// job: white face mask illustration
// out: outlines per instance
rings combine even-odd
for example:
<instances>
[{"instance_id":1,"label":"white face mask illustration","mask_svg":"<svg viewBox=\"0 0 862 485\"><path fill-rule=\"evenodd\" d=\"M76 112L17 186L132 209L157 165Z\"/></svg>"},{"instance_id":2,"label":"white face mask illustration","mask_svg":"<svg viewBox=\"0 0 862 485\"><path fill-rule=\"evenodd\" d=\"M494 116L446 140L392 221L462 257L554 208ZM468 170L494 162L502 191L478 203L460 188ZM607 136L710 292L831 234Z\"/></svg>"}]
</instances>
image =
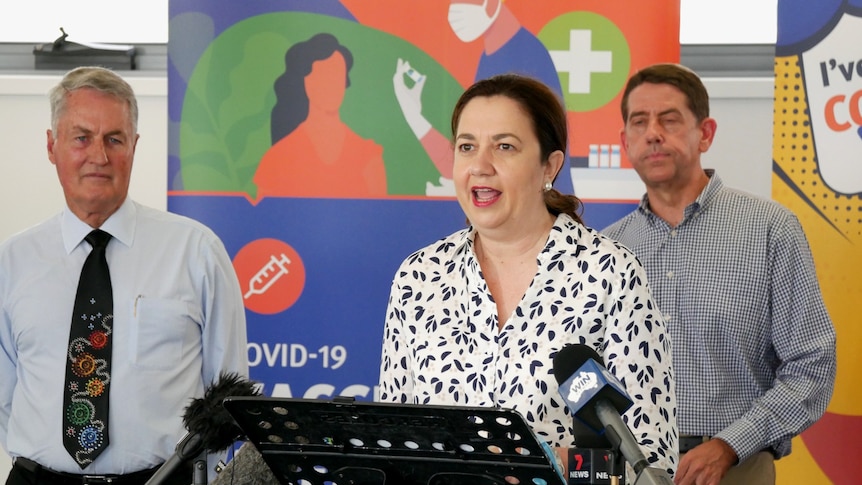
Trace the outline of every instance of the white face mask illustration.
<instances>
[{"instance_id":1,"label":"white face mask illustration","mask_svg":"<svg viewBox=\"0 0 862 485\"><path fill-rule=\"evenodd\" d=\"M502 5L502 0L498 0L498 5L494 14L489 17L486 12L486 7L489 0L485 0L482 5L455 3L450 5L448 15L448 20L451 27L458 38L464 42L470 42L477 39L485 33L500 13Z\"/></svg>"}]
</instances>

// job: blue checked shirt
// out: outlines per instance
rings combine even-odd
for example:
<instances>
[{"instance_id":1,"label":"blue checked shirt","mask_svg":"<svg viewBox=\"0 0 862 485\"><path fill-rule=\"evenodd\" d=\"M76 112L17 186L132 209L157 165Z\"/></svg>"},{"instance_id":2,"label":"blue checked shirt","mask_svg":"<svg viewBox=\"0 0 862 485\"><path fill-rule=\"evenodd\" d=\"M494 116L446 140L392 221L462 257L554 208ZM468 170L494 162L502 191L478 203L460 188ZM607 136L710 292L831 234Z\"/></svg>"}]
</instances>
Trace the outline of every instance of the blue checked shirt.
<instances>
[{"instance_id":1,"label":"blue checked shirt","mask_svg":"<svg viewBox=\"0 0 862 485\"><path fill-rule=\"evenodd\" d=\"M802 432L823 414L833 392L836 369L836 334L823 302L807 240L797 217L781 205L726 187L712 170L705 171L711 179L699 197L685 209L683 221L675 228L651 212L646 195L637 209L602 232L628 246L644 264L652 291L666 320L672 340L673 364L677 379L678 423L680 435L713 435L729 443L741 461L765 448L779 457L790 454L792 437Z\"/></svg>"}]
</instances>

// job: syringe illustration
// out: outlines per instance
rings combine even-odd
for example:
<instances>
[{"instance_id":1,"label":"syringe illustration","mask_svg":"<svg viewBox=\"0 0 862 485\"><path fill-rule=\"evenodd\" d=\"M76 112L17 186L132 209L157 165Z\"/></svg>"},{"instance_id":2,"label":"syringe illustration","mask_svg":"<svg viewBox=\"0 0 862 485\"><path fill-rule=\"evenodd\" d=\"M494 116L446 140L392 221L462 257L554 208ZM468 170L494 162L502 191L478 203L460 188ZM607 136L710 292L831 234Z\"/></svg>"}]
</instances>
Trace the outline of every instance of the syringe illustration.
<instances>
[{"instance_id":1,"label":"syringe illustration","mask_svg":"<svg viewBox=\"0 0 862 485\"><path fill-rule=\"evenodd\" d=\"M265 293L274 283L284 275L289 274L288 266L291 262L289 258L282 252L280 259L272 254L268 263L264 266L253 276L249 282L249 290L244 294L244 299L248 299L252 295Z\"/></svg>"}]
</instances>

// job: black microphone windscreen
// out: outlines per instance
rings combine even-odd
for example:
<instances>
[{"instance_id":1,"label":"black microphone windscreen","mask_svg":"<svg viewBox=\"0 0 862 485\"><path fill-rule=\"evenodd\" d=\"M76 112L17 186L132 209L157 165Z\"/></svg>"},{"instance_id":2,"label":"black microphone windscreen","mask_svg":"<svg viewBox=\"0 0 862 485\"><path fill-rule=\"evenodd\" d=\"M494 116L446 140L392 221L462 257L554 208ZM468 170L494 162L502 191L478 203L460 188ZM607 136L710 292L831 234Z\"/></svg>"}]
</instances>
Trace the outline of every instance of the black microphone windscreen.
<instances>
[{"instance_id":1,"label":"black microphone windscreen","mask_svg":"<svg viewBox=\"0 0 862 485\"><path fill-rule=\"evenodd\" d=\"M230 396L256 396L260 394L255 383L235 373L223 373L219 375L219 380L206 389L203 398L193 399L186 409L183 418L184 424L191 434L197 434L201 435L203 447L210 452L217 452L228 448L242 435L242 431L236 424L233 418L223 405L224 399Z\"/></svg>"},{"instance_id":2,"label":"black microphone windscreen","mask_svg":"<svg viewBox=\"0 0 862 485\"><path fill-rule=\"evenodd\" d=\"M566 380L589 359L592 359L604 366L603 360L596 350L589 346L584 344L568 344L558 351L553 360L553 372L558 384L562 384Z\"/></svg>"}]
</instances>

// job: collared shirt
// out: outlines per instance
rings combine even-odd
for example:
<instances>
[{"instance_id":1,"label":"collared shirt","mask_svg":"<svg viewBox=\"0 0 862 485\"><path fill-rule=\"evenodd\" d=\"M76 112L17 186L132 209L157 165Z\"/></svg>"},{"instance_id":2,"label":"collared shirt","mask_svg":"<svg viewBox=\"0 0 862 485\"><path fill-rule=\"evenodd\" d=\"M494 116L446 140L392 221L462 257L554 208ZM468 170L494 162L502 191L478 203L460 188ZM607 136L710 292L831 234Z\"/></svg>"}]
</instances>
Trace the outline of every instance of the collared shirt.
<instances>
[{"instance_id":1,"label":"collared shirt","mask_svg":"<svg viewBox=\"0 0 862 485\"><path fill-rule=\"evenodd\" d=\"M669 341L664 322L651 297L643 268L631 252L605 237L575 222L568 215L559 215L537 260L537 272L521 301L502 328L498 329L497 309L483 277L473 249L475 234L473 228L464 229L407 257L394 277L386 317L380 377L381 400L401 403L478 406L510 408L520 412L535 432L552 446L573 447L572 416L561 396L552 365L555 354L567 344L585 344L597 349L608 369L623 383L634 404L623 415L648 460L672 473L677 463L676 407Z\"/></svg>"},{"instance_id":2,"label":"collared shirt","mask_svg":"<svg viewBox=\"0 0 862 485\"><path fill-rule=\"evenodd\" d=\"M91 248L83 239L91 229L68 210L0 244L0 440L11 457L23 456L57 471L93 474L124 474L159 465L172 455L179 439L185 434L181 416L192 398L202 397L205 388L216 381L221 370L248 376L245 317L239 285L224 246L211 230L191 219L141 206L128 199L100 228L114 236L106 248L114 296L112 379L110 386L109 446L83 471L63 447L62 433L63 393L72 308L81 268Z\"/></svg>"},{"instance_id":3,"label":"collared shirt","mask_svg":"<svg viewBox=\"0 0 862 485\"><path fill-rule=\"evenodd\" d=\"M675 228L651 212L646 196L636 210L602 232L630 247L645 266L651 287L671 333L679 403L680 435L715 435L729 443L742 461L760 450L771 448L778 457L790 453L791 439L822 416L832 394L836 369L835 331L824 306L807 241L798 219L782 205L725 187L713 170L706 170L711 179L698 198L685 209L683 221Z\"/></svg>"}]
</instances>

